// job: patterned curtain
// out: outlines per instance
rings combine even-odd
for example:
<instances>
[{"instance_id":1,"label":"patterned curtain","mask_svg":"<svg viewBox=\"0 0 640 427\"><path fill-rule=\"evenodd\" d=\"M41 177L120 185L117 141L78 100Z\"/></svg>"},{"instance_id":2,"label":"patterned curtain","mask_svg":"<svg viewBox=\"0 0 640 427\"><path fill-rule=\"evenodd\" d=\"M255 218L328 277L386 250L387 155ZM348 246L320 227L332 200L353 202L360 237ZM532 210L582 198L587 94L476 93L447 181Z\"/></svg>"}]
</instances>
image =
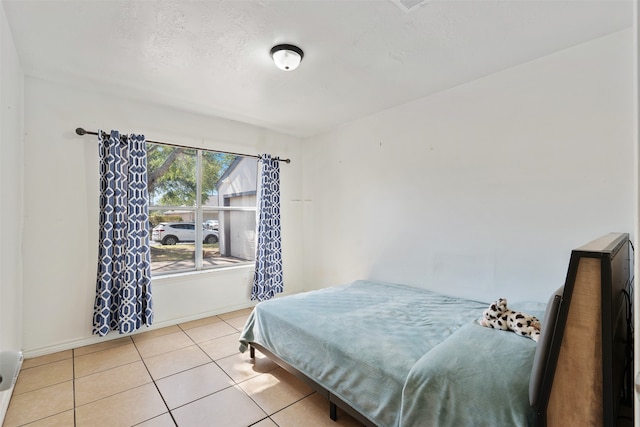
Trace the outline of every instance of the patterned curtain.
<instances>
[{"instance_id":1,"label":"patterned curtain","mask_svg":"<svg viewBox=\"0 0 640 427\"><path fill-rule=\"evenodd\" d=\"M140 328L142 324L151 325L153 320L151 286L147 179L146 148L144 135L120 135L118 131L113 131L109 134L99 130L100 178L100 208L99 255L93 325L93 333L104 337L110 330L117 330L121 333L130 333Z\"/></svg>"},{"instance_id":2,"label":"patterned curtain","mask_svg":"<svg viewBox=\"0 0 640 427\"><path fill-rule=\"evenodd\" d=\"M259 159L262 163L257 217L258 221L257 228L256 263L251 300L263 301L270 299L278 293L283 292L283 282L280 216L280 196L279 159L272 159L270 155L265 154Z\"/></svg>"}]
</instances>

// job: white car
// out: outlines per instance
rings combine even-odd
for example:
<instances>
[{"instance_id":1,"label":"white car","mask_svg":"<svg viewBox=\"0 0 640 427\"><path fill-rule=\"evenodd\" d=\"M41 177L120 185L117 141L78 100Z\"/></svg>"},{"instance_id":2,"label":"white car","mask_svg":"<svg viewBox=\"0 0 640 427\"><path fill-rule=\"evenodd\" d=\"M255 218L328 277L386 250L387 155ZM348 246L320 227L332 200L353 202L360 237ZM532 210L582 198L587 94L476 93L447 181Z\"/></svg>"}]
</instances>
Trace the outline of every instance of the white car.
<instances>
[{"instance_id":1,"label":"white car","mask_svg":"<svg viewBox=\"0 0 640 427\"><path fill-rule=\"evenodd\" d=\"M152 229L152 240L155 241L160 242L164 245L174 245L179 242L191 242L195 241L195 223L179 222L162 222ZM213 244L219 241L218 231L205 229L203 227L203 242L206 244Z\"/></svg>"},{"instance_id":2,"label":"white car","mask_svg":"<svg viewBox=\"0 0 640 427\"><path fill-rule=\"evenodd\" d=\"M203 225L204 225L205 229L214 230L218 230L219 228L219 221L217 220L209 220L205 221Z\"/></svg>"}]
</instances>

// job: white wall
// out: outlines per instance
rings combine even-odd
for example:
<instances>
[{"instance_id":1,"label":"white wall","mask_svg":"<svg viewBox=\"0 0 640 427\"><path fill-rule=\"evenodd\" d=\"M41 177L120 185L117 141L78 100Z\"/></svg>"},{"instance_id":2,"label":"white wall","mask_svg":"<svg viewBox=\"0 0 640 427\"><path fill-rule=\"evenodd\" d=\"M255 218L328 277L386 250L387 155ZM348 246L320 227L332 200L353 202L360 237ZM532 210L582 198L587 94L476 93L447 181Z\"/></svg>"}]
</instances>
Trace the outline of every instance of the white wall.
<instances>
[{"instance_id":1,"label":"white wall","mask_svg":"<svg viewBox=\"0 0 640 427\"><path fill-rule=\"evenodd\" d=\"M4 7L0 2L0 195L0 350L20 350L22 346L22 233L23 158L23 91L24 81L23 74L5 14ZM8 406L11 390L0 393L0 425Z\"/></svg>"},{"instance_id":2,"label":"white wall","mask_svg":"<svg viewBox=\"0 0 640 427\"><path fill-rule=\"evenodd\" d=\"M25 79L25 133L24 316L24 356L33 356L89 343L99 339L91 336L92 317L95 289L98 229L98 164L97 141L95 136L77 136L73 129L80 127L94 131L99 128L142 133L149 139L251 154L266 152L292 159L292 163L282 167L282 214L286 293L298 292L301 274L300 244L301 211L299 205L289 200L300 198L301 164L299 157L300 143L298 139L241 123L201 116L100 94L85 88L76 88L29 77ZM155 308L155 327L164 326L182 321L250 306L252 267L239 267L231 270L182 275L178 277L154 279L152 283ZM107 338L118 338L117 333L111 332Z\"/></svg>"},{"instance_id":3,"label":"white wall","mask_svg":"<svg viewBox=\"0 0 640 427\"><path fill-rule=\"evenodd\" d=\"M488 301L497 298L546 300L548 294L564 281L570 249L609 231L633 231L634 199L633 39L630 29L348 124L331 133L304 141L244 124L186 113L33 78L25 80L24 207L24 323L23 348L29 357L96 341L90 334L97 250L97 146L94 137L78 137L73 131L78 126L145 133L151 139L253 154L267 152L292 159L292 164L282 164L283 235L286 293L291 293L366 278L411 284ZM157 327L250 305L251 268L241 268L153 280Z\"/></svg>"},{"instance_id":4,"label":"white wall","mask_svg":"<svg viewBox=\"0 0 640 427\"><path fill-rule=\"evenodd\" d=\"M303 171L305 276L315 288L366 278L417 285L443 292L489 301L499 298L546 301L551 291L564 283L571 249L609 232L634 232L634 134L633 73L634 43L632 30L626 30L345 125L334 132L305 141Z\"/></svg>"}]
</instances>

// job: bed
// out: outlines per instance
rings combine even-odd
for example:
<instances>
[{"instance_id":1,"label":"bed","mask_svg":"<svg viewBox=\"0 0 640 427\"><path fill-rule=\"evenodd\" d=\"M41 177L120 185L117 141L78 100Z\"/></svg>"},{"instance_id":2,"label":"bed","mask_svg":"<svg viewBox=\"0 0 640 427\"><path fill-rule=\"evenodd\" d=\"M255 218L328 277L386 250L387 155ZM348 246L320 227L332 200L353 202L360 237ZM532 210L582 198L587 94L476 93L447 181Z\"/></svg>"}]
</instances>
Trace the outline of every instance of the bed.
<instances>
[{"instance_id":1,"label":"bed","mask_svg":"<svg viewBox=\"0 0 640 427\"><path fill-rule=\"evenodd\" d=\"M240 338L240 351L250 349L252 358L256 349L305 381L328 399L330 416L335 419L337 405L365 425L378 426L522 426L554 423L547 411L557 401L563 399L553 387L553 376L563 358L559 356L562 342L558 319L568 312L570 296L566 286L554 294L548 303L510 304L511 308L538 316L547 327L539 343L513 333L481 327L477 322L489 303L449 296L398 284L361 280L352 283L275 299L257 304L246 323ZM626 240L626 235L618 234L602 241L595 250L599 253ZM580 350L570 349L570 354Z\"/></svg>"}]
</instances>

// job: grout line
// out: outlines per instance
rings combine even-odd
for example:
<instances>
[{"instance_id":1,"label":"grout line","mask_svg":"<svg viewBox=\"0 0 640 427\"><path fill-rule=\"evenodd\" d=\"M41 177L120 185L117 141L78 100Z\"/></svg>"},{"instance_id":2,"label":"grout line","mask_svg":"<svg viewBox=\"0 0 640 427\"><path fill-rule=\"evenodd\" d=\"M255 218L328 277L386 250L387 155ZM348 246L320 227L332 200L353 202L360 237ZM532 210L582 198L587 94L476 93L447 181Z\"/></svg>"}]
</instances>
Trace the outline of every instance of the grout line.
<instances>
[{"instance_id":1,"label":"grout line","mask_svg":"<svg viewBox=\"0 0 640 427\"><path fill-rule=\"evenodd\" d=\"M268 416L264 418L259 420L254 423L249 425L249 427L255 426L256 425L263 421L268 420L266 419L270 419L270 417ZM272 420L271 420L272 422L274 421ZM275 425L275 422L274 423Z\"/></svg>"},{"instance_id":2,"label":"grout line","mask_svg":"<svg viewBox=\"0 0 640 427\"><path fill-rule=\"evenodd\" d=\"M76 410L77 405L76 404L76 385L75 364L75 349L72 349L72 381L73 381L72 385L73 409L73 419L74 427L77 425Z\"/></svg>"},{"instance_id":3,"label":"grout line","mask_svg":"<svg viewBox=\"0 0 640 427\"><path fill-rule=\"evenodd\" d=\"M78 358L87 356L102 351L109 350L123 346L127 345L126 339L128 338L130 342L134 342L130 335L125 337L123 337L110 340L87 345L72 349L73 350L74 358L78 356ZM75 351L82 348L87 347L95 346L106 343L113 343L114 345L110 347L103 349L97 350L93 350L83 354L75 355ZM124 343L115 345L115 342L120 340Z\"/></svg>"},{"instance_id":4,"label":"grout line","mask_svg":"<svg viewBox=\"0 0 640 427\"><path fill-rule=\"evenodd\" d=\"M165 398L161 392L158 386L156 381L152 375L146 363L135 342L132 339L134 347L138 353L143 364L157 392L161 398L166 408L168 413L172 420L175 426L177 426L177 423L167 403ZM156 418L161 415L161 414L150 419ZM144 420L147 421L149 420Z\"/></svg>"},{"instance_id":5,"label":"grout line","mask_svg":"<svg viewBox=\"0 0 640 427\"><path fill-rule=\"evenodd\" d=\"M72 377L73 415L73 426L77 425L77 401L76 379L84 378L96 374L102 373L112 369L133 364L141 361L164 404L168 412L157 415L147 420L141 421L141 423L169 414L174 425L178 425L173 413L167 403L158 386L157 381L152 375L147 365L147 361L142 355L135 340L129 336L129 341L120 345L80 355L77 355L77 349L71 349ZM234 329L235 332L198 343L186 333L187 330L178 325L179 330L183 332L196 347L206 355L209 362L188 368L170 375L164 378L190 370L209 363L215 364L231 381L231 385L186 403L173 409L180 408L218 393L233 387L237 388L254 403L266 416L252 425L269 419L274 425L279 426L271 417L313 395L314 391L305 395L272 413L268 414L265 409L260 406L257 401L242 388L240 384L265 374L271 373L279 367L274 365L274 369L263 372L256 372L255 376L248 378L244 378L236 380L217 362L238 355L234 353L214 359L200 345L218 339L233 335L237 335L240 331L225 320L215 316L222 322ZM132 343L140 359L86 375L78 378L76 378L75 359L102 351L111 350ZM175 349L149 357L149 359L173 352L178 351L190 346ZM94 403L102 399L112 396L104 396L94 401L87 403ZM132 389L141 387L150 383L143 384ZM242 316L236 316L229 319L234 319ZM60 362L61 360L48 363L53 363ZM162 335L153 338L160 338L164 335ZM212 322L208 324L219 323L217 322ZM251 363L255 364L255 360ZM44 366L45 364L37 366Z\"/></svg>"},{"instance_id":6,"label":"grout line","mask_svg":"<svg viewBox=\"0 0 640 427\"><path fill-rule=\"evenodd\" d=\"M185 322L175 325L178 326L183 332L187 333L188 330L197 328L225 321L219 317L220 316L215 315L207 317L188 322ZM215 317L219 320L206 323L200 325L187 328L184 328L182 325L193 322L199 321L205 319L212 318L210 317Z\"/></svg>"},{"instance_id":7,"label":"grout line","mask_svg":"<svg viewBox=\"0 0 640 427\"><path fill-rule=\"evenodd\" d=\"M20 373L28 371L37 368L39 368L56 363L62 362L66 360L73 359L73 352L71 357L64 358L57 360L55 360L40 364L31 366L24 366L24 362L22 366L21 365ZM43 357L48 356L46 355L44 356L40 356L38 357ZM67 351L73 351L73 349L71 349ZM28 360L30 359L24 359L26 360L24 361Z\"/></svg>"},{"instance_id":8,"label":"grout line","mask_svg":"<svg viewBox=\"0 0 640 427\"><path fill-rule=\"evenodd\" d=\"M103 399L109 398L126 391L141 387L150 383L154 381L150 374L151 381L146 383L140 384L136 386L107 395L101 397L94 400L89 401L81 405L78 405L75 400L75 378L74 381L74 408L85 406L96 402ZM116 366L106 370L97 372L94 374L90 374L76 379L83 379L93 375L101 374L109 371L124 367L135 364L139 362L142 362L146 369L146 366L142 360L137 360L135 361Z\"/></svg>"},{"instance_id":9,"label":"grout line","mask_svg":"<svg viewBox=\"0 0 640 427\"><path fill-rule=\"evenodd\" d=\"M225 387L216 391L200 397L175 407L170 412L174 410L182 408L195 402L209 397L221 392L237 386L237 384L233 384Z\"/></svg>"},{"instance_id":10,"label":"grout line","mask_svg":"<svg viewBox=\"0 0 640 427\"><path fill-rule=\"evenodd\" d=\"M129 365L137 362L143 359L141 357L140 359L122 363L99 370L91 372L87 374L75 377L75 363L74 366L74 380L77 379L85 378L93 375L103 373L111 370L117 368ZM83 357L84 355L80 356L78 357Z\"/></svg>"},{"instance_id":11,"label":"grout line","mask_svg":"<svg viewBox=\"0 0 640 427\"><path fill-rule=\"evenodd\" d=\"M231 381L233 384L217 391L201 397L192 401L179 406L173 409L174 410L217 393L221 391L226 390L232 387L236 387L241 389L236 381L199 345L201 344L197 342L185 331L188 331L178 324L178 327L196 347L202 351L212 363L216 365ZM175 425L177 425L177 421L175 419L173 414L159 388L156 380L151 374L144 358L140 352L134 340L132 340L135 347L153 383L161 397ZM184 372L186 372L197 367L207 365L205 364L201 364L170 375L165 378ZM183 349L192 346L191 345L184 347L149 357L151 358ZM236 334L237 332L214 338L212 340L219 338ZM225 323L235 330L236 328L219 318L220 321ZM212 322L201 326L218 323L219 322ZM160 338L162 335L154 338ZM211 340L207 340L206 342L211 341Z\"/></svg>"},{"instance_id":12,"label":"grout line","mask_svg":"<svg viewBox=\"0 0 640 427\"><path fill-rule=\"evenodd\" d=\"M184 404L173 409L174 410L210 396L233 387L237 388L254 403L258 408L264 412L266 416L258 422L262 421L269 418L269 414L250 396L240 387L238 382L221 366L216 362L219 360L234 356L235 353L218 359L214 359L199 345L202 343L195 342L179 324L178 326L187 336L209 359L213 364L217 367L230 379L233 384L229 386ZM203 343L215 340L216 339L221 338L239 333L236 328L217 316L221 322L223 322L238 332L235 332L201 342ZM211 324L220 323L218 322L212 322L201 326L205 326ZM185 372L196 367L193 367L181 372ZM171 415L173 419L173 414L171 414Z\"/></svg>"},{"instance_id":13,"label":"grout line","mask_svg":"<svg viewBox=\"0 0 640 427\"><path fill-rule=\"evenodd\" d=\"M294 401L280 409L272 413L267 413L265 409L250 395L240 386L240 384L256 378L267 373L271 374L274 370L281 369L285 372L287 371L277 365L275 368L269 371L258 375L254 377L248 378L236 384L241 391L261 409L266 413L268 418L275 424L278 424L270 417L276 414L305 399L311 396L316 392L313 390L309 393ZM251 363L255 364L255 360ZM259 422L265 419L258 421Z\"/></svg>"},{"instance_id":14,"label":"grout line","mask_svg":"<svg viewBox=\"0 0 640 427\"><path fill-rule=\"evenodd\" d=\"M161 417L165 415L166 414L164 413L155 416L151 418L140 422L132 426L132 427L139 426L150 421ZM167 413L170 416L174 424L174 426L177 426L177 423L173 417L173 416L170 411Z\"/></svg>"}]
</instances>

